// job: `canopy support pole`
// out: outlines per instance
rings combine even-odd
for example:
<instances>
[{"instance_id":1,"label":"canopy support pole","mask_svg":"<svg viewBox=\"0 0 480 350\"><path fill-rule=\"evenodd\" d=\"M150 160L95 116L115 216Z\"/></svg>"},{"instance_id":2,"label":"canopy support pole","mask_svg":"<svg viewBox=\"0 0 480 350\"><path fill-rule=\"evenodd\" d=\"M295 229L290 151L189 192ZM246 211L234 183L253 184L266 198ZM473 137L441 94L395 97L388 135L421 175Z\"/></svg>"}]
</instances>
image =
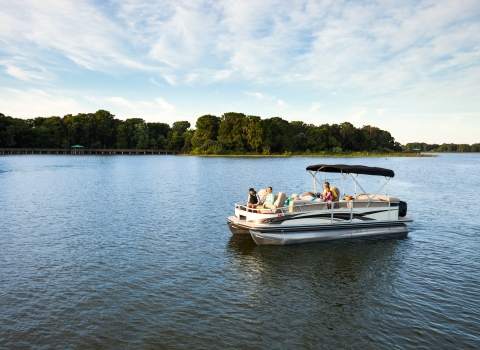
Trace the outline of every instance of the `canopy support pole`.
<instances>
[{"instance_id":1,"label":"canopy support pole","mask_svg":"<svg viewBox=\"0 0 480 350\"><path fill-rule=\"evenodd\" d=\"M360 188L365 194L369 199L369 202L373 201L372 200L368 195L364 189L362 187L356 180L355 178L356 176L355 177L351 174L350 174L355 183L355 198L356 196L356 184L357 186L357 183ZM356 173L355 175L357 175Z\"/></svg>"},{"instance_id":2,"label":"canopy support pole","mask_svg":"<svg viewBox=\"0 0 480 350\"><path fill-rule=\"evenodd\" d=\"M387 192L386 190L386 186L388 182L391 179L386 177L385 177L386 181L385 182L379 189L375 194L374 197L383 189L381 188L385 188L385 196Z\"/></svg>"},{"instance_id":3,"label":"canopy support pole","mask_svg":"<svg viewBox=\"0 0 480 350\"><path fill-rule=\"evenodd\" d=\"M318 180L316 177L316 175L318 171L314 172L316 173L314 174L310 171L308 172L311 174L314 179L314 192L316 195L316 183L319 182L317 183L321 186L323 186Z\"/></svg>"}]
</instances>

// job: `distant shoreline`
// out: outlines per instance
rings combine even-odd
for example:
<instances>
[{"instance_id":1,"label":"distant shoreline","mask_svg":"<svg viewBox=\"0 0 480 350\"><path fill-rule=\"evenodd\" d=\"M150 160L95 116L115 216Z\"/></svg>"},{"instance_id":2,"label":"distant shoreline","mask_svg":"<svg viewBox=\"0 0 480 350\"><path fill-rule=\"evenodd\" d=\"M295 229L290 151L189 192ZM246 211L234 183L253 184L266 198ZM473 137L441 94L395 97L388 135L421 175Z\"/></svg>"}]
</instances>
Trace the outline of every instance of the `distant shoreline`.
<instances>
[{"instance_id":1,"label":"distant shoreline","mask_svg":"<svg viewBox=\"0 0 480 350\"><path fill-rule=\"evenodd\" d=\"M5 155L83 155L172 155L187 156L210 157L248 158L274 158L311 157L334 158L365 158L412 157L437 157L438 153L410 153L398 152L386 153L364 152L352 152L332 153L328 152L304 154L294 154L290 152L283 154L201 154L183 153L180 151L171 150L139 149L61 149L33 148L0 148L0 156Z\"/></svg>"},{"instance_id":2,"label":"distant shoreline","mask_svg":"<svg viewBox=\"0 0 480 350\"><path fill-rule=\"evenodd\" d=\"M208 155L196 154L179 154L177 155L184 156L215 157L245 158L282 158L305 157L311 157L334 158L362 158L367 157L372 158L395 157L437 157L439 154L427 154L423 153L419 154L409 153L399 153L401 152L379 154L368 152L361 153L356 151L355 153L324 154L295 154L279 155L249 154L234 154L236 155L228 154L212 154Z\"/></svg>"}]
</instances>

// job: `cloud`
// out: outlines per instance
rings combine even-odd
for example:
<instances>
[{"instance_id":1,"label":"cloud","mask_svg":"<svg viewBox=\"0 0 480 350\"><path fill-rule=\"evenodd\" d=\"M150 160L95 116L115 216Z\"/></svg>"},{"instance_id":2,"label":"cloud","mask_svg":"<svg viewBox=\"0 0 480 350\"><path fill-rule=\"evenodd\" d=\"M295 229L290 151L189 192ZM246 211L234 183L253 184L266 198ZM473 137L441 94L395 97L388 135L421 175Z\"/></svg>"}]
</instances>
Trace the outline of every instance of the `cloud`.
<instances>
[{"instance_id":1,"label":"cloud","mask_svg":"<svg viewBox=\"0 0 480 350\"><path fill-rule=\"evenodd\" d=\"M355 88L369 94L381 93L402 89L428 77L442 75L443 79L455 79L458 71L467 69L480 61L480 8L475 0L453 3L445 0L433 3L426 1L396 3L373 2L319 1L282 2L275 0L267 0L263 2L223 0L217 2L180 0L176 1L134 0L113 1L100 6L95 2L66 0L59 3L53 0L38 1L30 0L15 3L0 0L4 5L0 20L2 24L1 40L7 53L37 58L55 65L65 58L90 70L119 74L119 66L127 70L159 73L171 85L212 84L219 81L251 81L261 84L296 83L300 82L325 89L344 89ZM24 79L36 77L11 66L12 75Z\"/></svg>"},{"instance_id":2,"label":"cloud","mask_svg":"<svg viewBox=\"0 0 480 350\"><path fill-rule=\"evenodd\" d=\"M351 113L350 114L348 118L349 121L353 122L357 122L363 119L367 111L365 108L361 108Z\"/></svg>"},{"instance_id":3,"label":"cloud","mask_svg":"<svg viewBox=\"0 0 480 350\"><path fill-rule=\"evenodd\" d=\"M24 90L7 88L0 90L0 105L2 109L1 113L18 118L34 118L38 116L48 117L49 116L62 116L71 113L77 113L83 110L82 105L74 98L70 96L68 92L55 90L28 89Z\"/></svg>"},{"instance_id":4,"label":"cloud","mask_svg":"<svg viewBox=\"0 0 480 350\"><path fill-rule=\"evenodd\" d=\"M105 109L115 111L114 114L123 119L137 117L145 119L147 121L158 121L162 119L166 119L170 121L175 121L175 118L182 118L186 114L178 113L176 107L168 102L162 97L158 97L151 100L139 100L135 101L129 100L123 97L115 96L105 97L85 96L84 98L92 103L94 107L93 109Z\"/></svg>"},{"instance_id":5,"label":"cloud","mask_svg":"<svg viewBox=\"0 0 480 350\"><path fill-rule=\"evenodd\" d=\"M161 86L164 87L164 85L158 82L153 78L151 78L150 77L149 82L155 85Z\"/></svg>"},{"instance_id":6,"label":"cloud","mask_svg":"<svg viewBox=\"0 0 480 350\"><path fill-rule=\"evenodd\" d=\"M5 67L5 72L9 75L20 80L25 81L31 81L35 80L39 81L43 81L52 79L52 75L41 65L21 57L13 57L9 59L0 60L0 66Z\"/></svg>"},{"instance_id":7,"label":"cloud","mask_svg":"<svg viewBox=\"0 0 480 350\"><path fill-rule=\"evenodd\" d=\"M247 96L251 96L256 98L260 100L266 99L266 96L263 94L259 92L247 92L245 93Z\"/></svg>"},{"instance_id":8,"label":"cloud","mask_svg":"<svg viewBox=\"0 0 480 350\"><path fill-rule=\"evenodd\" d=\"M310 114L315 112L323 106L323 104L318 102L315 102L311 104L311 108L306 112Z\"/></svg>"},{"instance_id":9,"label":"cloud","mask_svg":"<svg viewBox=\"0 0 480 350\"><path fill-rule=\"evenodd\" d=\"M171 112L175 110L175 106L172 105L165 101L163 98L159 97L155 99L155 100L162 109L162 110L167 112Z\"/></svg>"},{"instance_id":10,"label":"cloud","mask_svg":"<svg viewBox=\"0 0 480 350\"><path fill-rule=\"evenodd\" d=\"M480 8L477 0L464 0L460 2L423 0L405 2L306 0L290 2L275 0L256 1L212 0L112 0L108 2L36 0L12 1L0 0L2 29L0 33L0 70L2 107L26 116L72 107L67 113L98 107L104 104L130 116L157 115L167 118L191 116L199 110L206 113L215 108L250 109L252 114L282 112L284 117L307 118L314 123L350 120L387 120L394 125L403 115L466 115L480 111L480 20ZM175 99L174 109L163 108L148 89L156 89L151 84L162 86L162 96L185 98L189 90L189 107ZM99 96L99 104L86 96ZM27 101L29 94L39 107ZM138 99L138 93L145 93L143 100ZM216 90L223 93L204 94ZM6 90L6 83L14 90Z\"/></svg>"}]
</instances>

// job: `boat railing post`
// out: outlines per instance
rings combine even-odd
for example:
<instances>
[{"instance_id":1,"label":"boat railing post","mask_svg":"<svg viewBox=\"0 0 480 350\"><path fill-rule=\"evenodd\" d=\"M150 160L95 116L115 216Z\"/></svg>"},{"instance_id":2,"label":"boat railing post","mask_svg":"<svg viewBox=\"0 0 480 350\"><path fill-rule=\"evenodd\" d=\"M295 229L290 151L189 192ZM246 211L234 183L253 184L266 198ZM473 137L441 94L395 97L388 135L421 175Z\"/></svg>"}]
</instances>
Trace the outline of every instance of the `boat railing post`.
<instances>
[{"instance_id":1,"label":"boat railing post","mask_svg":"<svg viewBox=\"0 0 480 350\"><path fill-rule=\"evenodd\" d=\"M354 201L352 201L354 200L350 201L350 205L351 203L350 208L351 209L350 216L350 224L353 220L353 211Z\"/></svg>"},{"instance_id":2,"label":"boat railing post","mask_svg":"<svg viewBox=\"0 0 480 350\"><path fill-rule=\"evenodd\" d=\"M391 207L390 209L391 205L390 207L390 200L388 203L388 219L390 222L390 215Z\"/></svg>"},{"instance_id":3,"label":"boat railing post","mask_svg":"<svg viewBox=\"0 0 480 350\"><path fill-rule=\"evenodd\" d=\"M329 205L331 205L331 223L333 223L333 212L334 206L333 202Z\"/></svg>"}]
</instances>

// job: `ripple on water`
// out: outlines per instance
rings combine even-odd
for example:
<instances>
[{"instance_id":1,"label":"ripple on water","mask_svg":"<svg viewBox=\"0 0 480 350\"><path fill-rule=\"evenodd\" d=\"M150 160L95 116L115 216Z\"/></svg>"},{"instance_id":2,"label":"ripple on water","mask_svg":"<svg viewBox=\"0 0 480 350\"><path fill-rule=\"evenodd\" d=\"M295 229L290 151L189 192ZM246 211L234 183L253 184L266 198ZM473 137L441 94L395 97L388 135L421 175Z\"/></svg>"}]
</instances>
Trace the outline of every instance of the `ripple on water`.
<instances>
[{"instance_id":1,"label":"ripple on water","mask_svg":"<svg viewBox=\"0 0 480 350\"><path fill-rule=\"evenodd\" d=\"M479 155L444 155L432 159L344 159L339 162L391 167L397 173L388 191L408 200L409 214L415 221L408 237L403 239L357 240L282 247L256 246L249 236L231 236L225 223L235 199L243 198L248 187L263 188L269 185L292 193L311 188L311 181L303 172L306 165L322 162L315 158L245 159L156 156L128 157L12 156L0 158L0 231L2 235L0 242L0 347L79 348L105 347L232 348L479 348L480 303L478 284L480 267L477 208L480 200L478 187ZM466 187L472 192L469 203L459 205L445 198L443 188L460 192ZM278 169L267 173L250 169ZM455 189L461 177L462 188Z\"/></svg>"}]
</instances>

